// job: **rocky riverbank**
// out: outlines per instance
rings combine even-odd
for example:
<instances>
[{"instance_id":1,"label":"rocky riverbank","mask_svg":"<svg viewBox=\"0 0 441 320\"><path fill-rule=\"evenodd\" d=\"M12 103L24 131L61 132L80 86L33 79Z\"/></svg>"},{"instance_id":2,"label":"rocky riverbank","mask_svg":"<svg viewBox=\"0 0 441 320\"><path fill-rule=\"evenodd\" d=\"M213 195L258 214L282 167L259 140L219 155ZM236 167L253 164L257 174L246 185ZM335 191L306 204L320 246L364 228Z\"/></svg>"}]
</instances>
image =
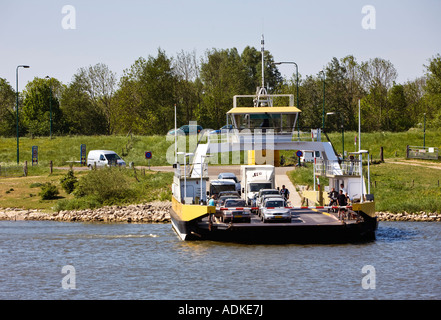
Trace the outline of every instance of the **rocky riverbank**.
<instances>
[{"instance_id":1,"label":"rocky riverbank","mask_svg":"<svg viewBox=\"0 0 441 320\"><path fill-rule=\"evenodd\" d=\"M33 209L30 210L26 209L12 208L0 209L0 220L35 220L92 222L107 222L111 223L115 222L136 223L170 223L170 217L169 211L171 207L171 201L165 201L163 202L158 201L149 203L124 206L110 206L92 210L93 209L63 211L51 213ZM399 213L377 212L379 221L441 221L441 214L421 212L417 213Z\"/></svg>"},{"instance_id":2,"label":"rocky riverbank","mask_svg":"<svg viewBox=\"0 0 441 320\"><path fill-rule=\"evenodd\" d=\"M426 221L428 222L441 221L441 214L437 213L428 213L424 212L414 213L409 213L405 212L401 213L379 212L377 212L377 216L380 222L381 221Z\"/></svg>"},{"instance_id":3,"label":"rocky riverbank","mask_svg":"<svg viewBox=\"0 0 441 320\"><path fill-rule=\"evenodd\" d=\"M51 213L44 212L39 210L32 210L13 208L0 209L0 220L28 220L69 221L92 222L102 222L149 223L166 223L170 222L170 216L169 211L171 207L171 201L166 201L162 202L158 201L149 203L124 206L109 206L96 209L74 210L69 210Z\"/></svg>"}]
</instances>

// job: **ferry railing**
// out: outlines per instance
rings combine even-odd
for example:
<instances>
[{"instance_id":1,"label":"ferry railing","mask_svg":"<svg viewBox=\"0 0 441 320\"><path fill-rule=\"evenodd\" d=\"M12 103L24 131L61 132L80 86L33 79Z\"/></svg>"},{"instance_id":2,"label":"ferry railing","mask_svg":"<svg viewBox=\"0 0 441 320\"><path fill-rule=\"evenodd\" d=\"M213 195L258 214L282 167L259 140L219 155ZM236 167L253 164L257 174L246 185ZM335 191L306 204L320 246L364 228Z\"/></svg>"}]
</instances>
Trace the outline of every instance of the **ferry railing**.
<instances>
[{"instance_id":1,"label":"ferry railing","mask_svg":"<svg viewBox=\"0 0 441 320\"><path fill-rule=\"evenodd\" d=\"M325 176L345 175L354 176L360 176L360 160L325 160L317 159L314 167L316 175Z\"/></svg>"},{"instance_id":2,"label":"ferry railing","mask_svg":"<svg viewBox=\"0 0 441 320\"><path fill-rule=\"evenodd\" d=\"M192 176L192 171L196 169L198 170L201 166L201 163L196 163L182 164L178 163L174 165L174 171L175 175L177 178L186 177L188 178ZM208 177L208 163L204 162L203 164L202 162L202 176L203 178ZM198 171L198 177L200 177L200 173Z\"/></svg>"},{"instance_id":3,"label":"ferry railing","mask_svg":"<svg viewBox=\"0 0 441 320\"><path fill-rule=\"evenodd\" d=\"M206 135L208 143L233 143L241 141L247 141L247 137L252 137L261 136L263 140L273 135L275 141L280 141L282 140L287 142L292 141L317 141L317 136L307 131L300 131L294 130L289 127L269 127L265 128L255 127L250 128L245 128L240 130L236 129L228 130L223 130L217 133L207 133Z\"/></svg>"}]
</instances>

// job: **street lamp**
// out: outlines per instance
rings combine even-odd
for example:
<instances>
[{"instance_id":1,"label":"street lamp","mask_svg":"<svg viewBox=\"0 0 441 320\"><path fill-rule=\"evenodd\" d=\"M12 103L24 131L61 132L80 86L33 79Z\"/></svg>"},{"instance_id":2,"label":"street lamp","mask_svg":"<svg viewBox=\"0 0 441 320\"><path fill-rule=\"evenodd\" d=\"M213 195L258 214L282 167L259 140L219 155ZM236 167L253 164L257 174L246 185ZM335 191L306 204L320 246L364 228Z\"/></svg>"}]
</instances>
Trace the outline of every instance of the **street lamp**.
<instances>
[{"instance_id":1,"label":"street lamp","mask_svg":"<svg viewBox=\"0 0 441 320\"><path fill-rule=\"evenodd\" d=\"M343 113L339 112L329 112L325 114L328 115L333 115L340 114L341 118L341 124L342 140L342 158L344 161L344 124Z\"/></svg>"},{"instance_id":2,"label":"street lamp","mask_svg":"<svg viewBox=\"0 0 441 320\"><path fill-rule=\"evenodd\" d=\"M423 144L423 149L425 149L425 142L426 138L425 140L426 134L426 113L424 113L424 129Z\"/></svg>"},{"instance_id":3,"label":"street lamp","mask_svg":"<svg viewBox=\"0 0 441 320\"><path fill-rule=\"evenodd\" d=\"M293 62L275 62L272 64L276 65L287 64L294 64L296 68L296 90L297 108L299 108L299 82L298 71L298 67L297 63Z\"/></svg>"},{"instance_id":4,"label":"street lamp","mask_svg":"<svg viewBox=\"0 0 441 320\"><path fill-rule=\"evenodd\" d=\"M203 181L203 176L205 160L207 158L212 157L212 155L201 155L201 164L200 181L200 203L202 206L203 202L203 187L202 189Z\"/></svg>"},{"instance_id":5,"label":"street lamp","mask_svg":"<svg viewBox=\"0 0 441 320\"><path fill-rule=\"evenodd\" d=\"M326 76L324 71L322 70L318 73L324 75L321 77L323 81L323 107L322 124L322 129L324 132L325 126L325 82Z\"/></svg>"},{"instance_id":6,"label":"street lamp","mask_svg":"<svg viewBox=\"0 0 441 320\"><path fill-rule=\"evenodd\" d=\"M357 154L359 155L360 167L360 195L361 193L360 199L360 203L363 203L363 181L362 162L362 156L363 154L367 154L368 158L367 162L368 164L368 174L367 172L368 180L368 194L370 194L370 170L369 161L370 163L369 151L367 150L359 150L358 152L354 152L353 154Z\"/></svg>"},{"instance_id":7,"label":"street lamp","mask_svg":"<svg viewBox=\"0 0 441 320\"><path fill-rule=\"evenodd\" d=\"M275 62L272 64L276 65L287 64L294 64L296 68L296 92L297 108L300 108L299 103L299 83L298 70L298 66L296 62ZM299 120L300 112L299 115L297 119L298 137L300 141L299 134Z\"/></svg>"},{"instance_id":8,"label":"street lamp","mask_svg":"<svg viewBox=\"0 0 441 320\"><path fill-rule=\"evenodd\" d=\"M186 169L187 165L187 157L193 156L195 154L193 153L177 152L177 155L184 155L184 159L185 163L184 164L184 205L185 203L186 193L187 185L186 181L187 171Z\"/></svg>"},{"instance_id":9,"label":"street lamp","mask_svg":"<svg viewBox=\"0 0 441 320\"><path fill-rule=\"evenodd\" d=\"M50 82L50 139L52 139L52 83ZM52 79L48 76L44 77L50 81L50 79Z\"/></svg>"},{"instance_id":10,"label":"street lamp","mask_svg":"<svg viewBox=\"0 0 441 320\"><path fill-rule=\"evenodd\" d=\"M16 68L16 128L17 148L17 164L19 164L19 114L18 110L19 106L19 99L18 80L18 70L20 67L25 68L30 68L30 66L26 65L18 65Z\"/></svg>"},{"instance_id":11,"label":"street lamp","mask_svg":"<svg viewBox=\"0 0 441 320\"><path fill-rule=\"evenodd\" d=\"M296 92L297 108L300 108L299 103L299 83L298 70L298 66L296 62L291 62L276 62L272 63L275 65L288 64L294 64L296 68ZM299 131L300 111L298 114L297 121L298 137L298 141L300 141L300 135ZM298 157L298 164L300 168L300 157Z\"/></svg>"}]
</instances>

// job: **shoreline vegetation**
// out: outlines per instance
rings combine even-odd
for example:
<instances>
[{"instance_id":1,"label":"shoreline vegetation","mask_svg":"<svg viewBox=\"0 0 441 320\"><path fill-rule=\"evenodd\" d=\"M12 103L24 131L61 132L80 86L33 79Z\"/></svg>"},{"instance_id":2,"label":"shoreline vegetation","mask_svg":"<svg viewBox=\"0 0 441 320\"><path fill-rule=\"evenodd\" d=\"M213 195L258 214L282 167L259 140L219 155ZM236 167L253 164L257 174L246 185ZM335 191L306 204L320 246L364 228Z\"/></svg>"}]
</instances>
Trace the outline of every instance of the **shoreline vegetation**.
<instances>
[{"instance_id":1,"label":"shoreline vegetation","mask_svg":"<svg viewBox=\"0 0 441 320\"><path fill-rule=\"evenodd\" d=\"M21 149L21 160L28 159L27 176L23 175L23 161L18 166L6 160L15 158L15 139L5 138L0 140L0 190L0 220L36 220L114 222L169 222L167 210L171 199L170 185L174 173L162 171L164 166L171 167L166 161L166 154L173 142L165 136L129 136L125 137L117 136L96 136L56 137L52 139L45 137L31 139L27 138L20 139ZM372 163L370 167L371 191L375 197L377 214L380 221L440 221L441 209L441 160L405 160L406 145L418 145L418 140L422 140L423 132L416 129L401 133L377 132L363 134L363 146L370 152ZM87 170L83 167L78 167L79 152L81 143L87 144L87 150L102 148L119 151L126 162L134 165L126 170L114 170L115 176L108 170ZM311 164L305 168L289 171L288 175L294 185L313 185ZM62 188L60 181L69 170L69 166L73 168L75 177L79 183L80 189L69 193ZM41 184L50 183L58 188L59 193L49 200L43 200L39 192ZM437 130L426 132L426 146L441 146L441 136ZM341 152L340 133L329 133L329 138L334 144L337 152ZM31 145L39 146L39 165L32 166ZM356 132L345 132L345 151L355 148L351 141ZM287 165L291 165L293 170L297 160L291 151L283 151ZM149 149L153 154L151 171L144 154ZM384 162L379 161L380 148L384 149ZM106 185L106 188L96 188L97 185Z\"/></svg>"}]
</instances>

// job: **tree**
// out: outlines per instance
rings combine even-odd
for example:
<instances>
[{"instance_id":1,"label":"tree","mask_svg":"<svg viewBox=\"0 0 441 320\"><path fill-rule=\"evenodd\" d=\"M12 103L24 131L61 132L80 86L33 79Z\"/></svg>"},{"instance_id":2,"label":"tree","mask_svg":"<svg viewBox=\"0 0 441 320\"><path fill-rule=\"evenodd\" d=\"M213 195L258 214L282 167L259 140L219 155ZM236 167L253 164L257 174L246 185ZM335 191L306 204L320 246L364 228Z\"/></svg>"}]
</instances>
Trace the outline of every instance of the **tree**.
<instances>
[{"instance_id":1,"label":"tree","mask_svg":"<svg viewBox=\"0 0 441 320\"><path fill-rule=\"evenodd\" d=\"M84 68L80 68L77 73L77 80L82 82L82 86L89 95L94 104L101 109L106 118L106 133L109 134L113 133L115 122L119 120L113 118L112 115L114 113L112 101L114 93L116 89L116 74L109 69L108 66L102 63L98 63L98 64Z\"/></svg>"},{"instance_id":2,"label":"tree","mask_svg":"<svg viewBox=\"0 0 441 320\"><path fill-rule=\"evenodd\" d=\"M201 65L201 77L204 92L202 100L203 104L197 114L197 120L205 127L214 128L218 128L224 125L226 121L226 112L232 108L232 101L234 95L247 93L247 89L249 85L250 81L248 77L248 72L236 48L226 49L221 50L215 49L206 52L205 58Z\"/></svg>"},{"instance_id":3,"label":"tree","mask_svg":"<svg viewBox=\"0 0 441 320\"><path fill-rule=\"evenodd\" d=\"M32 135L42 136L50 134L50 116L52 113L53 132L59 133L63 132L64 123L62 113L59 104L59 96L62 94L63 86L56 78L44 79L36 77L25 86L23 106L21 113L23 120L23 124L28 132Z\"/></svg>"},{"instance_id":4,"label":"tree","mask_svg":"<svg viewBox=\"0 0 441 320\"><path fill-rule=\"evenodd\" d=\"M392 63L389 61L379 58L375 58L361 64L361 76L363 88L369 94L364 101L365 115L361 120L369 122L368 127L372 130L390 130L391 121L390 116L389 104L387 99L388 91L393 85L397 77L397 72Z\"/></svg>"},{"instance_id":5,"label":"tree","mask_svg":"<svg viewBox=\"0 0 441 320\"><path fill-rule=\"evenodd\" d=\"M12 136L16 134L16 117L14 113L14 110L16 106L16 97L15 92L11 85L5 80L7 79L0 78L0 136Z\"/></svg>"},{"instance_id":6,"label":"tree","mask_svg":"<svg viewBox=\"0 0 441 320\"><path fill-rule=\"evenodd\" d=\"M411 115L408 111L408 106L404 90L404 86L400 84L395 84L390 90L388 96L389 109L388 111L389 113L387 117L389 120L389 125L390 131L404 131L409 129L413 124L412 120Z\"/></svg>"},{"instance_id":7,"label":"tree","mask_svg":"<svg viewBox=\"0 0 441 320\"><path fill-rule=\"evenodd\" d=\"M167 57L164 51L159 48L157 57L149 56L147 60L141 57L132 65L130 69L125 70L120 82L120 87L115 96L116 106L115 113L119 119L118 132L129 132L140 134L165 134L174 124L174 105L177 101L176 96L176 90L178 79L172 65L172 60Z\"/></svg>"},{"instance_id":8,"label":"tree","mask_svg":"<svg viewBox=\"0 0 441 320\"><path fill-rule=\"evenodd\" d=\"M252 94L256 92L256 88L262 86L262 53L253 47L248 46L242 51L241 58L243 63L247 71L247 92L240 94ZM274 92L283 82L282 76L277 68L274 64L274 59L270 52L265 50L264 53L264 75L265 87L267 87L270 92Z\"/></svg>"},{"instance_id":9,"label":"tree","mask_svg":"<svg viewBox=\"0 0 441 320\"><path fill-rule=\"evenodd\" d=\"M83 135L106 134L108 133L107 128L108 123L106 117L101 108L99 108L89 93L87 85L83 78L83 74L80 72L75 74L71 83L66 87L61 96L60 101L66 125L65 128L65 133Z\"/></svg>"},{"instance_id":10,"label":"tree","mask_svg":"<svg viewBox=\"0 0 441 320\"><path fill-rule=\"evenodd\" d=\"M425 112L427 113L428 123L430 127L441 128L441 55L437 54L436 56L429 60L429 64L426 68L426 75L427 79L426 84L424 87L425 93L423 98L426 108Z\"/></svg>"}]
</instances>

